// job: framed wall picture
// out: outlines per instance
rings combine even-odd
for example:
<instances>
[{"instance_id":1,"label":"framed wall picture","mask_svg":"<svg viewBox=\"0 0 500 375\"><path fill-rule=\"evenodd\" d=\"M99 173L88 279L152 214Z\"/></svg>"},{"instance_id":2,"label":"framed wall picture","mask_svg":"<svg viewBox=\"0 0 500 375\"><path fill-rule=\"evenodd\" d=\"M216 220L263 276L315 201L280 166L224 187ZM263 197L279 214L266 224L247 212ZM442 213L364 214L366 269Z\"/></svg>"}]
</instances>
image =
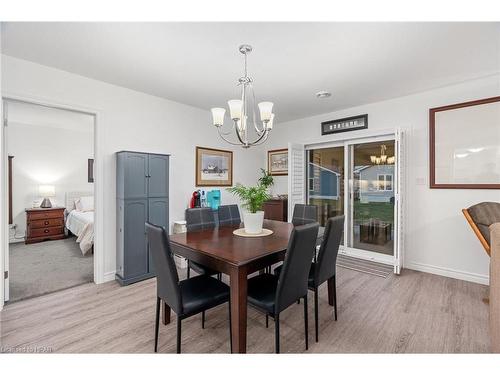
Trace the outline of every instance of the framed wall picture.
<instances>
[{"instance_id":1,"label":"framed wall picture","mask_svg":"<svg viewBox=\"0 0 500 375\"><path fill-rule=\"evenodd\" d=\"M283 149L269 150L268 153L268 171L271 175L275 176L284 175L288 175L288 149L287 148Z\"/></svg>"},{"instance_id":2,"label":"framed wall picture","mask_svg":"<svg viewBox=\"0 0 500 375\"><path fill-rule=\"evenodd\" d=\"M430 165L430 188L459 189L500 189L500 96L484 99L429 109Z\"/></svg>"},{"instance_id":3,"label":"framed wall picture","mask_svg":"<svg viewBox=\"0 0 500 375\"><path fill-rule=\"evenodd\" d=\"M233 182L233 153L230 151L208 148L200 147L196 147L196 186L232 186Z\"/></svg>"}]
</instances>

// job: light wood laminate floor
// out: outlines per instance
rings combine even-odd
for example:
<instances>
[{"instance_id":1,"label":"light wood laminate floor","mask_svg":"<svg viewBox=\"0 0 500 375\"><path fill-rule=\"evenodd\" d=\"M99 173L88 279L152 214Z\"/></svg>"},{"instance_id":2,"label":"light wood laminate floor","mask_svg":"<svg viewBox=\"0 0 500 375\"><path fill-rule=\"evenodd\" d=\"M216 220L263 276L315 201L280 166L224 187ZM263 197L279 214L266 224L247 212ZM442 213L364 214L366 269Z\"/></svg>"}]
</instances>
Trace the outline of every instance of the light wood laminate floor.
<instances>
[{"instance_id":1,"label":"light wood laminate floor","mask_svg":"<svg viewBox=\"0 0 500 375\"><path fill-rule=\"evenodd\" d=\"M337 279L339 313L337 322L333 321L332 310L327 301L326 283L320 290L320 342L314 343L313 299L309 293L309 321L310 343L308 353L447 353L451 352L476 353L489 351L488 308L481 300L487 295L487 287L476 284L404 269L402 276L392 276L386 279L338 267ZM56 352L101 353L153 353L155 297L156 281L152 279L126 287L120 287L115 281L100 285L88 284L28 300L7 304L1 314L1 351L45 349ZM187 353L229 353L229 335L227 305L207 311L205 330L201 328L201 316L190 317L182 323L182 352ZM281 314L281 352L305 353L303 330L303 305L294 305ZM248 353L274 353L274 326L272 320L266 330L264 316L249 307L248 320ZM174 353L176 329L175 314L168 326L160 325L159 353Z\"/></svg>"}]
</instances>

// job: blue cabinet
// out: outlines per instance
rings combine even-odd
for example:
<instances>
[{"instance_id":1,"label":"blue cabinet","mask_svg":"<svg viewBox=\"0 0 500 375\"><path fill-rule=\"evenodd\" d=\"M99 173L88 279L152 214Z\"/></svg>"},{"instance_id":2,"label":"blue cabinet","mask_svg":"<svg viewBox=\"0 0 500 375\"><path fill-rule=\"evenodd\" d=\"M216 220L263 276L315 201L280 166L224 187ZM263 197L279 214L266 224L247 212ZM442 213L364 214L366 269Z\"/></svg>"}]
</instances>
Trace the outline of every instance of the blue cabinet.
<instances>
[{"instance_id":1,"label":"blue cabinet","mask_svg":"<svg viewBox=\"0 0 500 375\"><path fill-rule=\"evenodd\" d=\"M145 223L148 221L154 224L164 226L168 232L169 220L169 176L169 155L163 155L124 151L117 153L117 166L116 180L117 188L117 265L116 278L123 286L155 276L145 232Z\"/></svg>"}]
</instances>

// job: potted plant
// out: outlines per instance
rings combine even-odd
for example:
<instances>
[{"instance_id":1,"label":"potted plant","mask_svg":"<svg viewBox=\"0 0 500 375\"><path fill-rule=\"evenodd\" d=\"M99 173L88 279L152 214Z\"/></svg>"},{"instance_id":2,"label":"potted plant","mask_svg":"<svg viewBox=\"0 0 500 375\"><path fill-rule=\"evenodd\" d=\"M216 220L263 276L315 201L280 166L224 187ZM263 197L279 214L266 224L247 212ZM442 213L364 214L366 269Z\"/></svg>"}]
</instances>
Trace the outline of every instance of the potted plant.
<instances>
[{"instance_id":1,"label":"potted plant","mask_svg":"<svg viewBox=\"0 0 500 375\"><path fill-rule=\"evenodd\" d=\"M264 216L264 211L262 211L262 207L265 201L269 200L271 198L267 188L273 184L273 178L264 171L263 169L263 177L260 178L257 186L245 186L238 183L233 187L226 189L240 198L242 202L242 207L248 210L243 214L243 218L245 230L248 234L258 234L262 232Z\"/></svg>"}]
</instances>

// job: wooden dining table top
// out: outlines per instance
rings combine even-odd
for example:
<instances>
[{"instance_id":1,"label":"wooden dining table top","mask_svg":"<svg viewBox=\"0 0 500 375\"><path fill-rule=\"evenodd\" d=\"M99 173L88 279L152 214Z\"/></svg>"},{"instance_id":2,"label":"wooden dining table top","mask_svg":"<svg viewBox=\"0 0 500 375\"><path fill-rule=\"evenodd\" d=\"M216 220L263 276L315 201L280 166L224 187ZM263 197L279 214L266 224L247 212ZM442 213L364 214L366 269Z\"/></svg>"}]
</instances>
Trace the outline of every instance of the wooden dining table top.
<instances>
[{"instance_id":1,"label":"wooden dining table top","mask_svg":"<svg viewBox=\"0 0 500 375\"><path fill-rule=\"evenodd\" d=\"M234 266L241 266L263 257L276 253L282 252L286 250L293 227L291 223L269 220L264 220L263 228L272 230L273 234L261 237L243 237L233 234L234 230L242 226L234 226L218 227L211 229L176 234L170 235L170 242L175 245L194 250L202 254Z\"/></svg>"}]
</instances>

